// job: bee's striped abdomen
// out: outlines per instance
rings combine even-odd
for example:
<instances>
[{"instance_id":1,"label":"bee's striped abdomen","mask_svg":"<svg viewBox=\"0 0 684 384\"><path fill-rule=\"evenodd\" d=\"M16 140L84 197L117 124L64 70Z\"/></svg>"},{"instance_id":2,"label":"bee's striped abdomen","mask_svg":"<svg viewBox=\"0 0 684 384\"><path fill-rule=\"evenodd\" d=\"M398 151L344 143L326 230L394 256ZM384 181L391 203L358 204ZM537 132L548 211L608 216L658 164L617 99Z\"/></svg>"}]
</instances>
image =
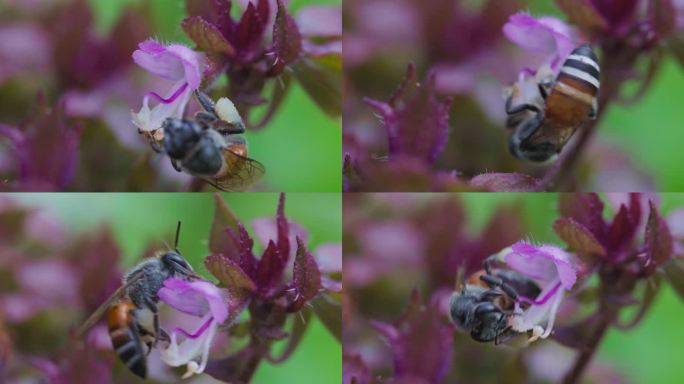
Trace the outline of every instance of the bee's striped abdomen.
<instances>
[{"instance_id":1,"label":"bee's striped abdomen","mask_svg":"<svg viewBox=\"0 0 684 384\"><path fill-rule=\"evenodd\" d=\"M585 44L572 51L561 68L554 90L572 98L592 105L594 103L600 87L600 71L596 56L589 44Z\"/></svg>"},{"instance_id":2,"label":"bee's striped abdomen","mask_svg":"<svg viewBox=\"0 0 684 384\"><path fill-rule=\"evenodd\" d=\"M143 345L136 321L132 313L136 306L131 302L126 300L122 300L110 309L107 315L108 328L114 350L124 364L134 373L138 376L144 378L146 377L146 366L145 353L143 349Z\"/></svg>"}]
</instances>

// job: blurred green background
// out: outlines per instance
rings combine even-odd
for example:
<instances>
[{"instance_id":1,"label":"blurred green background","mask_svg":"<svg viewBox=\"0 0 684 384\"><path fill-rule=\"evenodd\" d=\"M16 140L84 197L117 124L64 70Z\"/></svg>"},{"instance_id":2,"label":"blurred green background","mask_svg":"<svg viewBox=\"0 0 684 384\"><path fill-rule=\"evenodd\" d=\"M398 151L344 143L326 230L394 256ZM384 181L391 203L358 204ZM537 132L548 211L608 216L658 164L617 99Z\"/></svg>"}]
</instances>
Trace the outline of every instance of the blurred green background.
<instances>
[{"instance_id":1,"label":"blurred green background","mask_svg":"<svg viewBox=\"0 0 684 384\"><path fill-rule=\"evenodd\" d=\"M182 221L179 249L197 271L205 276L210 276L202 264L203 258L208 255L208 236L214 212L214 196L208 193L124 194L35 194L14 194L16 199L28 206L44 209L62 220L69 234L91 231L93 227L105 223L111 225L121 251L127 268L134 264L149 242L163 240L172 244L176 221ZM342 347L317 319L312 318L312 323L298 348L289 360L279 365L261 364L253 382L257 384L276 383L320 384L337 384L341 382L341 363ZM329 193L299 193L286 195L285 213L289 219L302 225L309 233L309 247L313 250L324 242L341 242L341 195ZM275 217L279 194L271 193L223 194L224 199L249 230L252 219L262 217Z\"/></svg>"},{"instance_id":2,"label":"blurred green background","mask_svg":"<svg viewBox=\"0 0 684 384\"><path fill-rule=\"evenodd\" d=\"M264 188L270 191L341 191L342 148L341 137L341 119L333 119L324 114L294 81L280 109L268 125L258 132L248 132L246 136L250 145L250 155L264 164L267 171L263 180ZM94 10L98 32L105 33L112 27L124 9L131 5L144 5L143 9L149 14L152 21L151 30L155 31L153 37L165 42L181 42L189 46L193 46L180 27L181 21L186 17L185 0L88 0ZM340 5L342 0L291 0L289 9L294 16L302 6L313 5ZM242 11L238 5L239 1L234 1L233 11L237 17Z\"/></svg>"},{"instance_id":3,"label":"blurred green background","mask_svg":"<svg viewBox=\"0 0 684 384\"><path fill-rule=\"evenodd\" d=\"M684 342L684 328L681 323L684 318L684 301L675 294L668 284L663 285L652 308L637 327L625 333L611 329L601 344L597 355L599 360L621 372L634 383L681 383L684 376L684 366L681 353ZM558 218L557 195L552 193L523 194L519 193L465 193L460 195L464 203L472 230L477 231L484 227L488 219L502 203L515 204L520 207L531 241L563 244L552 229L552 223ZM665 193L659 195L661 203L661 213L664 217L676 208L684 208L684 194Z\"/></svg>"},{"instance_id":4,"label":"blurred green background","mask_svg":"<svg viewBox=\"0 0 684 384\"><path fill-rule=\"evenodd\" d=\"M667 57L648 92L635 105L612 105L606 110L599 131L599 136L609 143L615 143L630 157L634 164L654 178L659 191L684 191L684 179L681 168L684 163L684 152L681 148L684 141L684 112L681 107L684 99L684 69L672 57ZM527 9L534 16L552 15L567 20L552 0L526 0Z\"/></svg>"}]
</instances>

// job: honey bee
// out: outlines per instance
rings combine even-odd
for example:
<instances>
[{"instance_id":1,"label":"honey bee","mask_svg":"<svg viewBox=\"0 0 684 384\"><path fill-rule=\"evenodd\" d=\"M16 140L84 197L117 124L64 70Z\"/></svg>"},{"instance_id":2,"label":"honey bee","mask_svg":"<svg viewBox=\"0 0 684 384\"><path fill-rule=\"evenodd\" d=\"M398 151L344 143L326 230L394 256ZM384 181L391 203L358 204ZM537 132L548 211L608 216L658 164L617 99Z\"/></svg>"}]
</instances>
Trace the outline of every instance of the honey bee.
<instances>
[{"instance_id":1,"label":"honey bee","mask_svg":"<svg viewBox=\"0 0 684 384\"><path fill-rule=\"evenodd\" d=\"M460 291L455 292L452 296L450 304L450 316L453 322L462 329L468 332L473 340L480 342L493 342L497 345L506 341L518 333L511 330L510 319L515 316L514 309L518 299L518 291L528 297L537 297L541 290L536 283L514 271L499 269L492 269L489 260L484 262L484 268L470 275L463 285Z\"/></svg>"},{"instance_id":2,"label":"honey bee","mask_svg":"<svg viewBox=\"0 0 684 384\"><path fill-rule=\"evenodd\" d=\"M144 260L127 273L123 279L123 284L100 306L91 315L77 331L77 336L82 337L105 314L114 351L129 370L141 378L145 378L147 373L146 357L160 340L168 340L168 336L159 324L157 303L159 302L158 292L168 278L176 277L186 279L201 278L193 272L192 267L181 255L177 248L180 225L179 221L176 234L175 250L161 253L155 257Z\"/></svg>"},{"instance_id":3,"label":"honey bee","mask_svg":"<svg viewBox=\"0 0 684 384\"><path fill-rule=\"evenodd\" d=\"M201 178L218 189L226 191L237 191L244 190L264 175L265 169L261 163L248 157L248 146L243 136L245 129L244 123L233 103L227 98L221 98L215 103L205 94L196 89L195 96L204 110L196 113L194 120L173 118L167 118L161 128L147 135L155 151L167 154L173 167L179 172L183 171Z\"/></svg>"},{"instance_id":4,"label":"honey bee","mask_svg":"<svg viewBox=\"0 0 684 384\"><path fill-rule=\"evenodd\" d=\"M509 150L515 157L533 162L543 162L554 160L577 129L589 119L595 119L598 111L597 97L600 84L599 77L600 71L596 56L590 44L585 44L573 50L561 67L559 74L555 80L552 76L537 80L538 95L529 97L520 104L513 106L513 99L519 98L523 91L518 83L509 90L506 101L507 127L513 131L509 139Z\"/></svg>"}]
</instances>

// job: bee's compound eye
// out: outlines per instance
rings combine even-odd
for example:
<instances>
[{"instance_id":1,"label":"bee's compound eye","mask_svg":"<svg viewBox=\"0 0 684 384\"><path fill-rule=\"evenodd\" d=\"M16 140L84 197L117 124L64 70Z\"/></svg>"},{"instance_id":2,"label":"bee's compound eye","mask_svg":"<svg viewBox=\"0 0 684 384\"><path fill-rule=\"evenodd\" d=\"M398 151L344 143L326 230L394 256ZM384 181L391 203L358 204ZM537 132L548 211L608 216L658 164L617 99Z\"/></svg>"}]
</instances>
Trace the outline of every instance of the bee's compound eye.
<instances>
[{"instance_id":1,"label":"bee's compound eye","mask_svg":"<svg viewBox=\"0 0 684 384\"><path fill-rule=\"evenodd\" d=\"M162 258L164 263L176 272L184 274L190 274L193 270L187 261L179 254L175 252L167 252Z\"/></svg>"}]
</instances>

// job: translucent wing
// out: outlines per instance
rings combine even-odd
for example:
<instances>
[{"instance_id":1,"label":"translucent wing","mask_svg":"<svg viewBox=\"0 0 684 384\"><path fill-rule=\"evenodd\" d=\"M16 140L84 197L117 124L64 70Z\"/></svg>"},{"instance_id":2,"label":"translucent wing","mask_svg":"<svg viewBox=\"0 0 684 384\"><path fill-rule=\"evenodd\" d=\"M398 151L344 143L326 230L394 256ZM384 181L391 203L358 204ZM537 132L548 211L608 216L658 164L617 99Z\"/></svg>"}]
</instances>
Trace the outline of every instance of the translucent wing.
<instances>
[{"instance_id":1,"label":"translucent wing","mask_svg":"<svg viewBox=\"0 0 684 384\"><path fill-rule=\"evenodd\" d=\"M98 307L78 329L76 334L79 338L83 337L88 330L99 320L110 307L126 293L126 289L134 283L138 281L143 275L142 273L136 273L129 278L127 282L120 287L102 304Z\"/></svg>"},{"instance_id":2,"label":"translucent wing","mask_svg":"<svg viewBox=\"0 0 684 384\"><path fill-rule=\"evenodd\" d=\"M241 191L246 189L259 179L265 174L265 167L259 162L253 159L234 153L228 149L224 149L224 158L227 164L229 170L226 175L218 178L208 177L203 177L203 179L218 189L226 191Z\"/></svg>"}]
</instances>

